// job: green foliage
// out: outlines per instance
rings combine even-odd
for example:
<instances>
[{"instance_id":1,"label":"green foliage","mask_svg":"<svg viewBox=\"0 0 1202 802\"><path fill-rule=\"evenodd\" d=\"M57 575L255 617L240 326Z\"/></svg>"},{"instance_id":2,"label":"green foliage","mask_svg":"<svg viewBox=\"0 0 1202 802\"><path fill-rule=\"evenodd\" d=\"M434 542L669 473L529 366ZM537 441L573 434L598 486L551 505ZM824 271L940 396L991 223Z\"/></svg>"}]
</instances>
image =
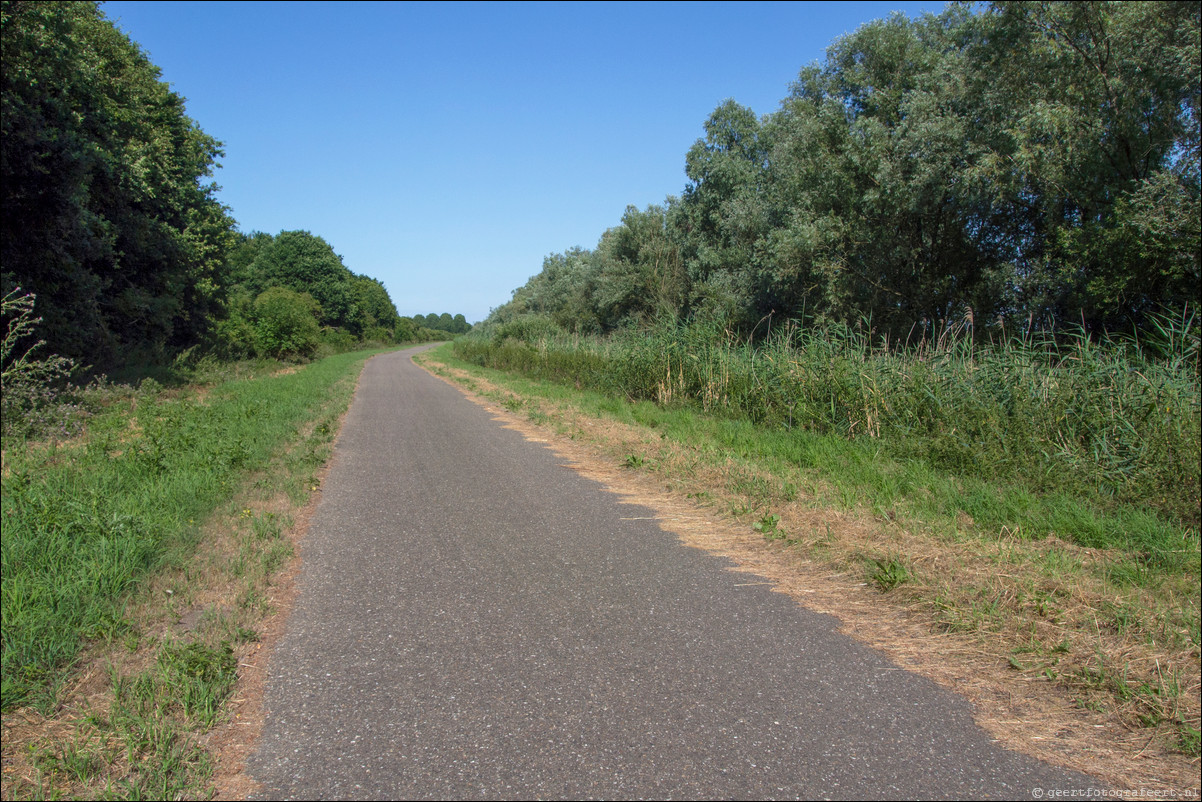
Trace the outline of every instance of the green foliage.
<instances>
[{"instance_id":1,"label":"green foliage","mask_svg":"<svg viewBox=\"0 0 1202 802\"><path fill-rule=\"evenodd\" d=\"M465 317L461 314L453 316L448 313L436 314L432 313L428 315L418 314L412 318L415 326L450 334L463 334L471 330L471 326L466 321Z\"/></svg>"},{"instance_id":2,"label":"green foliage","mask_svg":"<svg viewBox=\"0 0 1202 802\"><path fill-rule=\"evenodd\" d=\"M1191 726L1187 723L1179 724L1177 746L1178 750L1190 757L1197 758L1202 755L1202 731L1195 727Z\"/></svg>"},{"instance_id":3,"label":"green foliage","mask_svg":"<svg viewBox=\"0 0 1202 802\"><path fill-rule=\"evenodd\" d=\"M903 561L897 558L872 560L869 570L869 577L876 586L883 592L887 592L909 581L911 577L908 569Z\"/></svg>"},{"instance_id":4,"label":"green foliage","mask_svg":"<svg viewBox=\"0 0 1202 802\"><path fill-rule=\"evenodd\" d=\"M63 403L55 386L67 379L74 370L74 363L67 358L49 355L40 359L32 354L46 344L43 339L18 349L18 342L33 335L33 329L42 319L32 317L36 298L31 294L22 294L18 287L3 297L0 308L6 327L0 350L0 430L6 436L44 433L56 427L62 435L74 434L81 410L73 404Z\"/></svg>"},{"instance_id":5,"label":"green foliage","mask_svg":"<svg viewBox=\"0 0 1202 802\"><path fill-rule=\"evenodd\" d=\"M321 325L349 328L358 325L354 276L325 240L306 231L284 231L259 248L257 256L248 269L250 276L245 286L256 296L270 288L284 288L297 293L307 293L317 302L319 310L318 321Z\"/></svg>"},{"instance_id":6,"label":"green foliage","mask_svg":"<svg viewBox=\"0 0 1202 802\"><path fill-rule=\"evenodd\" d=\"M973 50L972 67L981 76L973 90L974 106L987 111L983 128L991 133L994 157L979 164L980 174L998 187L996 201L1007 233L1022 253L1014 258L1023 303L1067 321L1082 313L1088 324L1116 326L1142 321L1161 306L1198 305L1199 253L1195 242L1199 216L1199 6L1188 2L1090 2L1042 4L998 3L979 21L984 40Z\"/></svg>"},{"instance_id":7,"label":"green foliage","mask_svg":"<svg viewBox=\"0 0 1202 802\"><path fill-rule=\"evenodd\" d=\"M1199 117L1200 7L1188 2L1089 2L1041 4L1004 2L985 7L956 4L939 16L878 20L834 41L822 63L803 68L778 111L761 118L731 99L714 110L684 161L688 182L680 198L640 212L632 207L590 252L578 248L546 258L542 270L489 318L500 325L527 314L549 319L567 332L606 333L667 319L716 321L742 335L765 337L771 321L802 320L854 325L864 320L893 341L920 340L967 319L975 340L998 335L1001 326L1060 331L1077 324L1090 334L1144 330L1165 309L1198 308L1202 283L1197 233L1202 222Z\"/></svg>"},{"instance_id":8,"label":"green foliage","mask_svg":"<svg viewBox=\"0 0 1202 802\"><path fill-rule=\"evenodd\" d=\"M780 516L775 514L766 514L752 525L753 529L763 534L766 540L775 540L784 538L784 534L779 530Z\"/></svg>"},{"instance_id":9,"label":"green foliage","mask_svg":"<svg viewBox=\"0 0 1202 802\"><path fill-rule=\"evenodd\" d=\"M357 346L358 342L354 336L344 329L325 327L320 331L320 340L322 345L328 348L335 353L339 353L352 350Z\"/></svg>"},{"instance_id":10,"label":"green foliage","mask_svg":"<svg viewBox=\"0 0 1202 802\"><path fill-rule=\"evenodd\" d=\"M662 324L646 331L602 339L569 335L544 318L524 317L502 324L488 323L455 343L455 355L469 362L669 406L687 405L769 427L877 441L892 454L962 475L1024 484L1043 491L1077 492L1099 504L1130 503L1145 505L1190 527L1198 526L1202 425L1202 391L1198 385L1199 331L1197 318L1159 319L1160 335L1146 337L1142 348L1122 339L1099 345L1083 334L1065 339L1018 337L990 345L975 344L963 324L935 339L902 350L872 338L867 327L775 328L768 342L753 347L708 324ZM1085 546L1124 539L1122 532L1089 532L1071 524ZM1161 560L1174 546L1166 542L1152 549Z\"/></svg>"},{"instance_id":11,"label":"green foliage","mask_svg":"<svg viewBox=\"0 0 1202 802\"><path fill-rule=\"evenodd\" d=\"M353 274L325 240L306 231L286 231L274 236L257 232L244 236L231 256L231 274L234 280L229 308L231 323L220 335L235 334L241 326L237 319L258 319L258 313L248 307L245 299L262 297L269 290L282 289L309 296L317 304L315 319L324 332L320 339L335 350L348 350L360 341L370 340L387 343L415 340L416 329L412 333L404 326L387 291L378 279ZM281 351L273 339L272 345L261 343L260 352L272 356L282 353L312 354L315 344L308 349L285 348ZM218 337L222 348L229 352L228 337ZM310 331L303 338L308 343Z\"/></svg>"},{"instance_id":12,"label":"green foliage","mask_svg":"<svg viewBox=\"0 0 1202 802\"><path fill-rule=\"evenodd\" d=\"M399 319L381 283L351 273L325 240L302 231L237 236L226 210L215 198L216 186L208 182L221 148L185 114L183 99L171 91L145 53L105 18L95 2L6 2L2 5L4 66L2 84L3 201L0 287L6 294L18 285L38 295L42 335L50 352L103 367L169 363L180 354L205 353L236 360L257 353L302 355L313 351L312 331L298 318L287 326L277 319L279 308L258 314L254 302L273 287L309 295L319 303L320 325L344 329L357 339L370 329L394 331Z\"/></svg>"},{"instance_id":13,"label":"green foliage","mask_svg":"<svg viewBox=\"0 0 1202 802\"><path fill-rule=\"evenodd\" d=\"M2 5L3 72L0 123L3 158L0 261L5 293L18 285L39 296L43 335L51 352L96 363L115 362L136 349L176 349L197 343L220 310L224 259L230 243L232 221L214 197L215 185L202 183L211 173L221 146L185 115L183 98L172 92L143 52L88 2L6 2Z\"/></svg>"},{"instance_id":14,"label":"green foliage","mask_svg":"<svg viewBox=\"0 0 1202 802\"><path fill-rule=\"evenodd\" d=\"M170 688L172 698L180 706L185 717L200 727L209 728L215 724L223 702L237 680L237 662L229 643L222 643L218 649L198 641L187 644L170 644L160 652L158 661L166 686Z\"/></svg>"},{"instance_id":15,"label":"green foliage","mask_svg":"<svg viewBox=\"0 0 1202 802\"><path fill-rule=\"evenodd\" d=\"M399 321L399 316L392 301L383 285L379 280L364 276L353 276L352 286L358 319L357 325L362 335L372 329L394 329Z\"/></svg>"},{"instance_id":16,"label":"green foliage","mask_svg":"<svg viewBox=\"0 0 1202 802\"><path fill-rule=\"evenodd\" d=\"M319 306L308 293L299 293L283 287L276 286L265 291L255 299L253 311L257 346L262 354L276 358L311 357L316 351L320 338L320 329L316 319L319 312Z\"/></svg>"},{"instance_id":17,"label":"green foliage","mask_svg":"<svg viewBox=\"0 0 1202 802\"><path fill-rule=\"evenodd\" d=\"M251 358L258 354L257 336L253 320L253 302L248 295L239 297L237 305L232 305L226 318L218 320L209 343L210 352L220 359L234 361Z\"/></svg>"}]
</instances>

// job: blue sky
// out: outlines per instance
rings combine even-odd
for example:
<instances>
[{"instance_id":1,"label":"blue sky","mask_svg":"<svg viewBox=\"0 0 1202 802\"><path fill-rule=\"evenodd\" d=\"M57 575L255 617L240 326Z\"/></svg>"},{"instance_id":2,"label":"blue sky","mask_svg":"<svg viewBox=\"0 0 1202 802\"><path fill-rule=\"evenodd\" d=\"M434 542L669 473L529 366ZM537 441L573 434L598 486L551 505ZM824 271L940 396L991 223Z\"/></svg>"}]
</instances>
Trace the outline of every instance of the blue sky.
<instances>
[{"instance_id":1,"label":"blue sky","mask_svg":"<svg viewBox=\"0 0 1202 802\"><path fill-rule=\"evenodd\" d=\"M215 177L241 231L307 230L328 240L350 269L382 280L401 314L460 313L476 323L541 269L543 256L579 245L590 249L631 203L641 208L681 193L685 185L684 158L713 109L729 97L762 115L776 110L802 67L819 60L836 37L896 10L911 16L943 10L943 2L737 3L443 3L125 2L102 3L102 11L146 50L202 129L223 142L226 154Z\"/></svg>"}]
</instances>

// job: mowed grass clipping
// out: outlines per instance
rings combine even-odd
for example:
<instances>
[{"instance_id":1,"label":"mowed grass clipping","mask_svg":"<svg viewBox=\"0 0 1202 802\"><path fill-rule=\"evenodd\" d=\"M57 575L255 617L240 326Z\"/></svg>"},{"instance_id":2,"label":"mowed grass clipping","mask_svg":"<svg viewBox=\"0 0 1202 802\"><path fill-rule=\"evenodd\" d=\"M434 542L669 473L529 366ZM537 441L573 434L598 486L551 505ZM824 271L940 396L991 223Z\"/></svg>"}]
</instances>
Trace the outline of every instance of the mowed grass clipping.
<instances>
[{"instance_id":1,"label":"mowed grass clipping","mask_svg":"<svg viewBox=\"0 0 1202 802\"><path fill-rule=\"evenodd\" d=\"M172 391L131 393L92 418L83 436L65 444L5 442L0 515L2 522L2 709L53 697L48 692L89 639L118 637L129 627L123 608L132 590L158 567L186 561L197 543L201 523L254 473L295 439L337 391L349 398L355 382L342 380L357 373L369 353L347 353L261 378L220 383L187 399Z\"/></svg>"}]
</instances>

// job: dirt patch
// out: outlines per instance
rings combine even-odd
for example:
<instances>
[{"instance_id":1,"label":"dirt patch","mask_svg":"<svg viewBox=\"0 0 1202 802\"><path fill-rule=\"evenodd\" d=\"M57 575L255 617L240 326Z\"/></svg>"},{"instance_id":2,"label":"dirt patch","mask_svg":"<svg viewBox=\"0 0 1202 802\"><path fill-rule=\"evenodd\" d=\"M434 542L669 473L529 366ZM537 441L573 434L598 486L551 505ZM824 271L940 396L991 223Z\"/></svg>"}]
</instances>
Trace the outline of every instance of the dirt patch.
<instances>
[{"instance_id":1,"label":"dirt patch","mask_svg":"<svg viewBox=\"0 0 1202 802\"><path fill-rule=\"evenodd\" d=\"M271 657L277 644L286 632L289 615L295 603L302 560L303 539L320 498L320 493L315 491L309 501L296 517L286 536L293 545L293 557L274 575L266 602L273 612L263 620L259 628L259 641L238 655L238 681L227 704L226 721L209 732L204 740L213 756L215 769L212 780L214 799L244 799L259 790L259 785L246 774L246 762L256 748L267 713L265 702L266 684ZM330 468L327 464L318 478L320 484Z\"/></svg>"},{"instance_id":2,"label":"dirt patch","mask_svg":"<svg viewBox=\"0 0 1202 802\"><path fill-rule=\"evenodd\" d=\"M1114 789L1171 789L1180 798L1198 798L1199 760L1172 750L1172 729L1132 727L1122 710L1103 712L1089 709L1086 691L1074 692L1014 660L1014 633L999 634L991 646L979 630L969 634L950 631L946 621L933 614L929 596L939 592L939 582L975 583L983 597L996 601L1016 588L1015 577L998 577L997 551L1020 547L1031 550L1022 560L1059 559L1105 561L1108 555L1051 538L1036 543L999 541L977 545L911 532L888 516L843 513L821 508L803 494L793 501L772 506L782 535L773 542L751 527L761 512L751 509L739 515L724 512L731 471L748 471L732 463L717 467L646 429L588 417L568 407L540 400L528 420L513 412L529 402L477 376L439 365L439 376L490 412L498 422L552 448L575 471L597 481L626 501L653 509L661 526L688 545L732 560L737 570L756 576L808 608L835 616L846 634L885 653L896 665L928 677L972 702L977 723L1008 748L1096 777ZM864 563L888 555L905 555L908 570L927 578L922 597L905 584L885 594L869 580ZM1044 644L1069 641L1064 610L1054 615L1036 617L1032 638ZM1185 699L1196 708L1199 689L1197 659L1184 658ZM738 480L772 482L773 476L742 476Z\"/></svg>"}]
</instances>

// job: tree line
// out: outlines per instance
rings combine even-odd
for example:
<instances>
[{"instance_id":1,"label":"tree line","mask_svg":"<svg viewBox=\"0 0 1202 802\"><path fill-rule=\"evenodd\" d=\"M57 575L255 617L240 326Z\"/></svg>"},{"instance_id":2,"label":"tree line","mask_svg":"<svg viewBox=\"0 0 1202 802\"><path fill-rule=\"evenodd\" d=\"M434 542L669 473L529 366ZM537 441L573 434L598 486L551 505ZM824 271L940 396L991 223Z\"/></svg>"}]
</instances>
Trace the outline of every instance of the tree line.
<instances>
[{"instance_id":1,"label":"tree line","mask_svg":"<svg viewBox=\"0 0 1202 802\"><path fill-rule=\"evenodd\" d=\"M1200 5L1192 2L996 2L984 7L957 3L941 14L912 19L896 14L835 40L822 62L803 68L778 110L762 117L731 99L714 110L684 161L688 181L681 195L642 210L631 206L593 249L575 248L546 257L542 269L489 317L500 324L528 314L549 318L568 331L602 333L661 320L713 320L743 334L763 333L772 318L841 323L869 321L874 331L898 341L953 322L975 330L1081 327L1087 332L1138 330L1163 311L1197 306L1199 296L1199 74Z\"/></svg>"},{"instance_id":2,"label":"tree line","mask_svg":"<svg viewBox=\"0 0 1202 802\"><path fill-rule=\"evenodd\" d=\"M431 330L439 331L452 334L463 334L468 332L471 328L462 314L457 314L453 316L448 313L436 314L432 313L424 316L420 314L416 315L412 318L416 325L423 326Z\"/></svg>"},{"instance_id":3,"label":"tree line","mask_svg":"<svg viewBox=\"0 0 1202 802\"><path fill-rule=\"evenodd\" d=\"M186 114L184 99L170 89L142 49L105 17L95 2L31 2L6 0L0 6L2 47L2 145L3 213L0 222L0 289L6 298L17 288L36 296L37 332L47 351L101 367L167 359L191 348L226 356L308 356L323 342L346 346L365 340L393 342L439 338L451 330L400 316L380 280L353 273L323 238L304 231L242 234L228 209L218 201L212 176L223 147Z\"/></svg>"}]
</instances>

